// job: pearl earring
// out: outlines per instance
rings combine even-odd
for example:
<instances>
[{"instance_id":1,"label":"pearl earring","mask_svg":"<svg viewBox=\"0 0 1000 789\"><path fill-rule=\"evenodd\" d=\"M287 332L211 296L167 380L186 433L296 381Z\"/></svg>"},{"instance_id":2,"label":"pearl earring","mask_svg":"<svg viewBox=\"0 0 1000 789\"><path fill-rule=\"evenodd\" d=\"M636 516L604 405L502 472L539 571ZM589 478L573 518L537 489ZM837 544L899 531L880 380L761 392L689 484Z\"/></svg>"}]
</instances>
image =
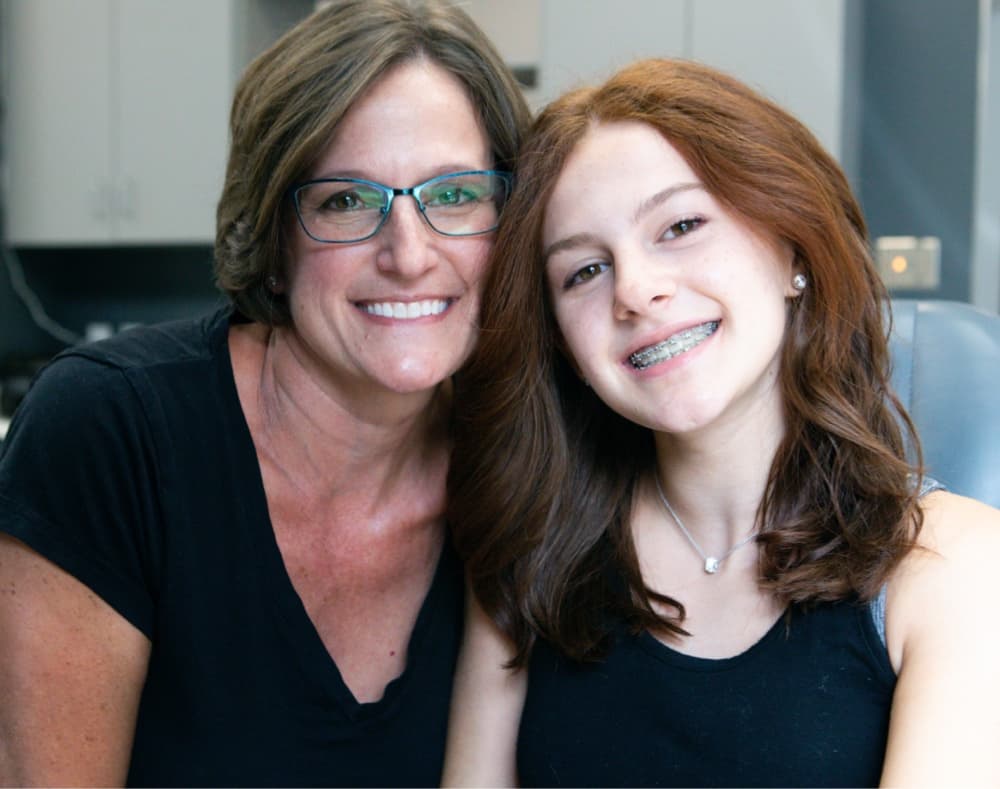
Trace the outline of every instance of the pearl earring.
<instances>
[{"instance_id":1,"label":"pearl earring","mask_svg":"<svg viewBox=\"0 0 1000 789\"><path fill-rule=\"evenodd\" d=\"M792 285L795 290L801 293L806 288L808 281L806 276L800 272L794 275L792 281Z\"/></svg>"}]
</instances>

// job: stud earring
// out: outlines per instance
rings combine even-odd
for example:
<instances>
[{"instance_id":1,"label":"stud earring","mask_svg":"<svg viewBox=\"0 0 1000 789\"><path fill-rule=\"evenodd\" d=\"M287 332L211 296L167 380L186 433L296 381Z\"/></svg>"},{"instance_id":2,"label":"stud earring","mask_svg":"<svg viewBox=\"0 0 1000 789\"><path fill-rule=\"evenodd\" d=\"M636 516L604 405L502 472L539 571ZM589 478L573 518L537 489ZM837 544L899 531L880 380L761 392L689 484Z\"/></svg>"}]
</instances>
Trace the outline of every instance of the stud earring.
<instances>
[{"instance_id":1,"label":"stud earring","mask_svg":"<svg viewBox=\"0 0 1000 789\"><path fill-rule=\"evenodd\" d=\"M277 276L273 275L269 275L266 279L266 284L269 290L270 290L274 293L280 292L280 284Z\"/></svg>"},{"instance_id":2,"label":"stud earring","mask_svg":"<svg viewBox=\"0 0 1000 789\"><path fill-rule=\"evenodd\" d=\"M808 283L807 277L803 273L798 273L793 276L792 285L795 290L801 293L806 287Z\"/></svg>"}]
</instances>

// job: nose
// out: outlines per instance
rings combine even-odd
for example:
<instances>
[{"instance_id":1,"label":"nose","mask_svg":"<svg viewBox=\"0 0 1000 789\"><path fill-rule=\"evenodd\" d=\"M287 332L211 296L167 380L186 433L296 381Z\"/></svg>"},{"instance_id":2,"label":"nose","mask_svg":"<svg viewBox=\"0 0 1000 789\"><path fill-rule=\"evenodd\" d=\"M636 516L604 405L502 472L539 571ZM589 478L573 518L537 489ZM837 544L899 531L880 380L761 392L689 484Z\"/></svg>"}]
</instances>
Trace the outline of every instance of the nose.
<instances>
[{"instance_id":1,"label":"nose","mask_svg":"<svg viewBox=\"0 0 1000 789\"><path fill-rule=\"evenodd\" d=\"M625 260L617 259L614 264L614 317L618 320L624 321L645 315L654 305L670 299L676 291L676 280L666 264L661 261L651 263L641 260Z\"/></svg>"},{"instance_id":2,"label":"nose","mask_svg":"<svg viewBox=\"0 0 1000 789\"><path fill-rule=\"evenodd\" d=\"M435 252L432 245L434 233L421 214L415 199L407 194L394 197L390 213L376 238L380 246L376 259L379 270L404 278L411 279L419 277L434 266Z\"/></svg>"}]
</instances>

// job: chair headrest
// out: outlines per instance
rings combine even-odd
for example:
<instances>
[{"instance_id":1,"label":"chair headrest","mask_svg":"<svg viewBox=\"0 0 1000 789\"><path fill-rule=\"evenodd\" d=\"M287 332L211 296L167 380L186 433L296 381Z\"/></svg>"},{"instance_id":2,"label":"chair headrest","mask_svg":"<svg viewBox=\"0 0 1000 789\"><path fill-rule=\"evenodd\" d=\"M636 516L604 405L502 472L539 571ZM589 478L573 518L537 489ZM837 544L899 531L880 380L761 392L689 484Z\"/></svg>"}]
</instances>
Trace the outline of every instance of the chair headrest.
<instances>
[{"instance_id":1,"label":"chair headrest","mask_svg":"<svg viewBox=\"0 0 1000 789\"><path fill-rule=\"evenodd\" d=\"M1000 316L964 303L948 301L896 299L892 301L893 330L890 336L893 387L916 425L923 449L927 473L941 481L953 492L979 499L1000 508L1000 336Z\"/></svg>"}]
</instances>

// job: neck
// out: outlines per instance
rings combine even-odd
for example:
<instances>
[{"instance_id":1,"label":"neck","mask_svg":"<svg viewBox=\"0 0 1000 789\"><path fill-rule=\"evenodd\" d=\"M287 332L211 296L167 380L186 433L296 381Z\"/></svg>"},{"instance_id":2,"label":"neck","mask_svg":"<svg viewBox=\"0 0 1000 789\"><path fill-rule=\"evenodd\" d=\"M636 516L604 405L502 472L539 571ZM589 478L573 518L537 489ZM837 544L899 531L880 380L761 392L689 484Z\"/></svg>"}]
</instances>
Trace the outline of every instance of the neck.
<instances>
[{"instance_id":1,"label":"neck","mask_svg":"<svg viewBox=\"0 0 1000 789\"><path fill-rule=\"evenodd\" d=\"M442 457L447 458L447 394L443 386L419 392L400 393L350 386L317 372L279 330L250 326L246 332L232 334L230 341L240 394L255 443L278 466L294 477L296 487L335 495L338 488L354 488L361 479L364 487L378 491L409 469L439 469Z\"/></svg>"},{"instance_id":2,"label":"neck","mask_svg":"<svg viewBox=\"0 0 1000 789\"><path fill-rule=\"evenodd\" d=\"M752 527L765 490L772 463L783 435L781 419L773 420L744 420L721 434L656 434L657 471L664 493L675 511L697 540L724 546L733 544L747 535Z\"/></svg>"}]
</instances>

